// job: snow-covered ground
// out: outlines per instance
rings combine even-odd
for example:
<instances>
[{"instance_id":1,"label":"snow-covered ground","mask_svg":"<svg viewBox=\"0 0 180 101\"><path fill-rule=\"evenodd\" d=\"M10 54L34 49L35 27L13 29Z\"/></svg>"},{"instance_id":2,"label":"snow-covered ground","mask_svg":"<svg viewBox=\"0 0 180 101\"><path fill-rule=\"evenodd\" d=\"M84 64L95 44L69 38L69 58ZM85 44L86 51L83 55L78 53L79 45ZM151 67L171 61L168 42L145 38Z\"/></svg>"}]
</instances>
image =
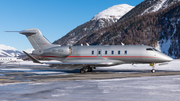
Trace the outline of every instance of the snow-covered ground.
<instances>
[{"instance_id":1,"label":"snow-covered ground","mask_svg":"<svg viewBox=\"0 0 180 101\"><path fill-rule=\"evenodd\" d=\"M0 72L9 72L7 73L14 72L23 72L36 74L45 75L58 74L64 74L62 75L66 74L70 74L65 72L53 70L43 70L37 69L23 68L2 68L1 67Z\"/></svg>"},{"instance_id":2,"label":"snow-covered ground","mask_svg":"<svg viewBox=\"0 0 180 101\"><path fill-rule=\"evenodd\" d=\"M0 97L2 101L179 101L180 97L179 95L180 93L180 76L160 76L156 77L150 77L130 78L116 79L96 80L92 80L70 81L64 81L52 82L32 83L10 84L1 84L0 87Z\"/></svg>"},{"instance_id":3,"label":"snow-covered ground","mask_svg":"<svg viewBox=\"0 0 180 101\"><path fill-rule=\"evenodd\" d=\"M132 64L134 65L130 64L124 64L120 65L107 67L97 67L97 70L151 70L152 68L152 67L148 65L150 64ZM176 71L180 71L180 59L175 59L171 62L167 62L169 63L163 65L157 64L156 63L155 69L158 70L163 70ZM46 67L49 65L43 64L34 63L31 61L23 61L25 62L15 63L10 63L7 65L12 65L13 67L13 65L17 67L28 66L39 66ZM53 62L52 60L51 62ZM56 62L55 60L54 62Z\"/></svg>"},{"instance_id":4,"label":"snow-covered ground","mask_svg":"<svg viewBox=\"0 0 180 101\"><path fill-rule=\"evenodd\" d=\"M0 72L25 72L37 74L43 75L56 74L64 74L62 75L66 74L70 74L69 73L63 72L52 68L52 69L48 67L50 65L44 64L34 63L31 61L25 61L21 62L17 62L4 64L0 66Z\"/></svg>"},{"instance_id":5,"label":"snow-covered ground","mask_svg":"<svg viewBox=\"0 0 180 101\"><path fill-rule=\"evenodd\" d=\"M164 76L142 77L128 78L114 79L92 80L82 80L62 81L50 82L28 83L22 83L0 84L0 97L2 101L38 101L94 101L159 101L179 101L180 97L179 95L180 93L180 76L178 75L176 76ZM126 65L121 65L110 67L103 68L101 67L96 68L99 69L104 69L109 70L107 69L124 70L122 69L129 70L144 70L146 69L150 71L151 67L145 64L134 64L136 65L124 64ZM168 64L169 65L156 66L156 70L163 70L180 71L180 59L176 59ZM25 68L14 68L14 71L18 71L35 72L39 72L37 71L33 71L33 69ZM4 72L9 70L7 67L7 69L3 67ZM27 65L29 63L32 65L29 61L24 63ZM47 71L41 71L38 73L43 72L49 72ZM56 72L54 71L49 71L52 72ZM11 70L13 69L12 67Z\"/></svg>"}]
</instances>

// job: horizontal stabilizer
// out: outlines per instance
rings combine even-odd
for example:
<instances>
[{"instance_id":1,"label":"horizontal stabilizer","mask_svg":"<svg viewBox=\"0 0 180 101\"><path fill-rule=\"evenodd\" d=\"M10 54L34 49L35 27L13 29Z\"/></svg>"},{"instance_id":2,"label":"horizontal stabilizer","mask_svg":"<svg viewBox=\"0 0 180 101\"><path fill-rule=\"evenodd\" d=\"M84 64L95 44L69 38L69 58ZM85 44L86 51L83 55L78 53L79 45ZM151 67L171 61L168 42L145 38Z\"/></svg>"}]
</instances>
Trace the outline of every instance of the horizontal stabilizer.
<instances>
[{"instance_id":1,"label":"horizontal stabilizer","mask_svg":"<svg viewBox=\"0 0 180 101\"><path fill-rule=\"evenodd\" d=\"M57 46L58 45L54 45L49 42L42 34L40 30L35 28L31 28L33 29L28 29L20 31L5 31L8 32L17 32L26 36L35 50L46 49Z\"/></svg>"},{"instance_id":2,"label":"horizontal stabilizer","mask_svg":"<svg viewBox=\"0 0 180 101\"><path fill-rule=\"evenodd\" d=\"M20 31L4 31L7 32L22 32Z\"/></svg>"},{"instance_id":3,"label":"horizontal stabilizer","mask_svg":"<svg viewBox=\"0 0 180 101\"><path fill-rule=\"evenodd\" d=\"M4 31L7 32L17 32L21 34L28 35L36 34L37 31L36 30L32 30L28 31L22 30L24 31Z\"/></svg>"}]
</instances>

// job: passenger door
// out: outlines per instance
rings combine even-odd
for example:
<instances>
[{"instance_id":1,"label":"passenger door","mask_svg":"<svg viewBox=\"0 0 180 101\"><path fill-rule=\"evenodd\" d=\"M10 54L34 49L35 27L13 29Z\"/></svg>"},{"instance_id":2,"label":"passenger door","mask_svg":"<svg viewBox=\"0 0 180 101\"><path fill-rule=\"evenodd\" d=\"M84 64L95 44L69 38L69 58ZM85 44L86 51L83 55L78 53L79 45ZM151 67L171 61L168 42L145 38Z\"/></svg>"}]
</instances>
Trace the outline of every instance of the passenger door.
<instances>
[{"instance_id":1,"label":"passenger door","mask_svg":"<svg viewBox=\"0 0 180 101\"><path fill-rule=\"evenodd\" d=\"M98 49L97 52L97 57L101 57L102 55L102 49Z\"/></svg>"}]
</instances>

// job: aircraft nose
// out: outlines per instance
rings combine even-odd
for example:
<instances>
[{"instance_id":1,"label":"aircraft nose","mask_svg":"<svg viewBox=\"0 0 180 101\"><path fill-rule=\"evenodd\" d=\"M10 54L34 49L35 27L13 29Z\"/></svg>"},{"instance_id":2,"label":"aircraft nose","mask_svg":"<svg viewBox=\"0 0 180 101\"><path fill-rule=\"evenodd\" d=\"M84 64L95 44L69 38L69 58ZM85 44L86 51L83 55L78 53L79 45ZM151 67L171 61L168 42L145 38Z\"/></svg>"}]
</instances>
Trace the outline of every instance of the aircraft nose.
<instances>
[{"instance_id":1,"label":"aircraft nose","mask_svg":"<svg viewBox=\"0 0 180 101\"><path fill-rule=\"evenodd\" d=\"M167 58L165 58L167 62L173 61L173 58L172 58L168 56L165 57Z\"/></svg>"}]
</instances>

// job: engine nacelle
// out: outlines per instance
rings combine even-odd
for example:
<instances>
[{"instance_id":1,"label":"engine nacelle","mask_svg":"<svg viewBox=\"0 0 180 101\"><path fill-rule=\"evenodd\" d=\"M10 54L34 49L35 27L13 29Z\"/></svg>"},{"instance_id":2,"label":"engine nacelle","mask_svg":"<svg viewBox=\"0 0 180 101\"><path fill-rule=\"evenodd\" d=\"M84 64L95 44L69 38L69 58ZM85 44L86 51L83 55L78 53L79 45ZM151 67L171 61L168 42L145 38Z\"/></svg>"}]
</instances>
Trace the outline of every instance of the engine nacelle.
<instances>
[{"instance_id":1,"label":"engine nacelle","mask_svg":"<svg viewBox=\"0 0 180 101\"><path fill-rule=\"evenodd\" d=\"M43 55L52 56L65 57L71 55L72 51L72 48L68 46L62 46L58 47L54 47L44 50L39 50L33 51L33 54L39 55Z\"/></svg>"}]
</instances>

